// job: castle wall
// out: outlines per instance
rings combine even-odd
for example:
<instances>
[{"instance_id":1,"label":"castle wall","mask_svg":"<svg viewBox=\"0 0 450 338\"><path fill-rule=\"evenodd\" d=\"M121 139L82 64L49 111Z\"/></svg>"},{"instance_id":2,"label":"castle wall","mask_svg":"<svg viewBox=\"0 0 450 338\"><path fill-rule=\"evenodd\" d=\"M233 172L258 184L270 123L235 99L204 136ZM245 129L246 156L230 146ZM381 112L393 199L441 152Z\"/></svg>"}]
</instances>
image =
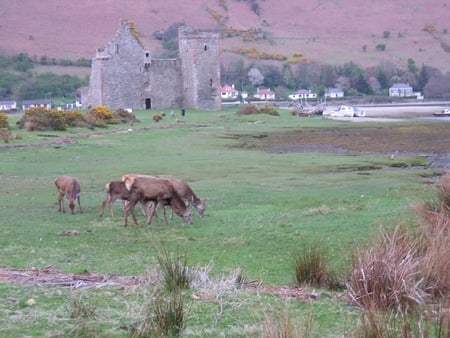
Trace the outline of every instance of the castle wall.
<instances>
[{"instance_id":1,"label":"castle wall","mask_svg":"<svg viewBox=\"0 0 450 338\"><path fill-rule=\"evenodd\" d=\"M155 109L174 108L182 107L183 99L181 67L181 63L180 59L152 59L150 66L146 67L145 71L147 74L146 79L142 86L143 99L150 99L151 107Z\"/></svg>"},{"instance_id":2,"label":"castle wall","mask_svg":"<svg viewBox=\"0 0 450 338\"><path fill-rule=\"evenodd\" d=\"M209 110L221 110L220 87L220 64L219 55L218 34L213 32L199 32L191 28L181 27L179 37L179 49L182 66L184 102L184 107L191 108Z\"/></svg>"},{"instance_id":3,"label":"castle wall","mask_svg":"<svg viewBox=\"0 0 450 338\"><path fill-rule=\"evenodd\" d=\"M180 59L152 59L149 52L144 50L134 30L133 24L124 20L112 40L102 49L97 50L96 56L92 61L90 81L87 99L83 104L86 108L100 105L104 105L111 109L125 108L142 109L189 108L211 110L220 110L221 106L220 95L220 68L219 64L218 35L214 33L199 33L193 30L180 29Z\"/></svg>"}]
</instances>

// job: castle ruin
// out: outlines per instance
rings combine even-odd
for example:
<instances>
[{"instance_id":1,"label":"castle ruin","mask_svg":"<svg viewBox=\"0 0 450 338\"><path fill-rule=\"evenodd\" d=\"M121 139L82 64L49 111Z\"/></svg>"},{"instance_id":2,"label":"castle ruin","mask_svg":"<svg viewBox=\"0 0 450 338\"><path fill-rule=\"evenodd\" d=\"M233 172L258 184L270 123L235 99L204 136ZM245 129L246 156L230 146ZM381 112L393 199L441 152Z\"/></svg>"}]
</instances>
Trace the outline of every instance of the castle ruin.
<instances>
[{"instance_id":1,"label":"castle ruin","mask_svg":"<svg viewBox=\"0 0 450 338\"><path fill-rule=\"evenodd\" d=\"M90 79L87 96L83 101L83 106L87 108L101 105L113 109L123 108L146 109L188 108L203 110L221 110L220 86L219 37L217 32L201 31L184 26L179 28L179 57L171 59L154 59L141 43L135 30L133 22L126 20L121 20L120 27L111 41L103 48L97 50L96 55L92 60Z\"/></svg>"}]
</instances>

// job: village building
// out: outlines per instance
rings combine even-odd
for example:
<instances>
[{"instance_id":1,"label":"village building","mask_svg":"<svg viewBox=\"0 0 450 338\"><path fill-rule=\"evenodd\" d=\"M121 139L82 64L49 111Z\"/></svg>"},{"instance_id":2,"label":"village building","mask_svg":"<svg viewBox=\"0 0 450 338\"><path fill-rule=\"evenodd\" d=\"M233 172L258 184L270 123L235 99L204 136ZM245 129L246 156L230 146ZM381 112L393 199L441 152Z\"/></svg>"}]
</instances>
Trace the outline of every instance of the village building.
<instances>
[{"instance_id":1,"label":"village building","mask_svg":"<svg viewBox=\"0 0 450 338\"><path fill-rule=\"evenodd\" d=\"M328 88L325 92L324 96L326 97L335 98L340 98L344 97L344 92L342 89L336 88Z\"/></svg>"},{"instance_id":2,"label":"village building","mask_svg":"<svg viewBox=\"0 0 450 338\"><path fill-rule=\"evenodd\" d=\"M389 96L396 97L407 97L416 96L413 90L412 86L411 86L407 83L394 83L389 89Z\"/></svg>"},{"instance_id":3,"label":"village building","mask_svg":"<svg viewBox=\"0 0 450 338\"><path fill-rule=\"evenodd\" d=\"M0 111L13 111L17 110L17 102L14 100L1 100L0 103Z\"/></svg>"},{"instance_id":4,"label":"village building","mask_svg":"<svg viewBox=\"0 0 450 338\"><path fill-rule=\"evenodd\" d=\"M317 97L317 93L315 93L310 90L305 89L301 89L287 96L292 100L311 99L316 99Z\"/></svg>"},{"instance_id":5,"label":"village building","mask_svg":"<svg viewBox=\"0 0 450 338\"><path fill-rule=\"evenodd\" d=\"M219 33L210 31L202 31L183 26L179 30L179 57L171 59L157 59L152 57L150 51L146 50L139 39L133 21L121 20L120 27L111 41L103 48L98 49L92 61L89 88L86 95L82 99L83 108L89 108L95 106L105 106L111 109L150 109L187 108L207 110L221 110L219 47Z\"/></svg>"},{"instance_id":6,"label":"village building","mask_svg":"<svg viewBox=\"0 0 450 338\"><path fill-rule=\"evenodd\" d=\"M225 85L221 87L221 99L237 99L239 95L239 91L235 88L234 84L230 85L226 84Z\"/></svg>"},{"instance_id":7,"label":"village building","mask_svg":"<svg viewBox=\"0 0 450 338\"><path fill-rule=\"evenodd\" d=\"M272 89L268 88L257 88L257 90L255 94L252 96L254 97L261 100L274 100L275 98L275 93L270 90Z\"/></svg>"},{"instance_id":8,"label":"village building","mask_svg":"<svg viewBox=\"0 0 450 338\"><path fill-rule=\"evenodd\" d=\"M26 100L22 101L22 110L24 111L31 108L42 107L48 109L52 109L52 104L51 100L45 99L39 99L35 100Z\"/></svg>"}]
</instances>

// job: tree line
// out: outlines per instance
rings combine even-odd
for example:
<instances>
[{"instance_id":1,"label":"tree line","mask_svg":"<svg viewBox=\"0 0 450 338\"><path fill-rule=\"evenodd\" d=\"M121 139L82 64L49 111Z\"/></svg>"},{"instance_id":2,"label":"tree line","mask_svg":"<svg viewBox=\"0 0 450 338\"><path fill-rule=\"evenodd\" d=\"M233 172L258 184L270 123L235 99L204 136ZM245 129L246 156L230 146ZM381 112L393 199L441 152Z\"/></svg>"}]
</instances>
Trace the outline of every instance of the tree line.
<instances>
[{"instance_id":1,"label":"tree line","mask_svg":"<svg viewBox=\"0 0 450 338\"><path fill-rule=\"evenodd\" d=\"M268 87L275 91L278 97L286 97L290 93L299 89L309 89L322 96L327 88L338 88L343 90L346 96L364 96L368 95L379 96L388 96L390 87L395 83L409 83L416 92L420 92L428 98L441 99L447 99L450 95L450 73L443 73L438 69L425 65L417 66L413 59L408 59L404 69L400 68L389 62L385 61L376 66L363 68L354 62L348 62L342 65L330 65L313 62L303 62L292 64L285 62L280 65L272 63L256 62L247 63L244 59L240 58L221 65L222 84L234 84L238 90L245 90L251 94L255 92L256 87Z\"/></svg>"},{"instance_id":2,"label":"tree line","mask_svg":"<svg viewBox=\"0 0 450 338\"><path fill-rule=\"evenodd\" d=\"M238 58L221 64L221 84L234 84L239 91L245 90L253 95L257 87L268 87L275 91L277 97L285 97L289 94L299 89L309 89L317 93L319 97L323 96L326 89L335 87L343 90L346 96L360 96L371 95L388 96L389 87L394 83L404 82L410 84L414 90L423 94L429 99L448 99L450 95L450 73L443 73L438 69L425 65L418 66L413 59L408 59L404 68L402 69L387 61L371 67L363 68L354 62L348 62L342 65L330 65L307 61L294 64L288 62L278 63L269 63L262 61L250 62L242 58ZM63 59L56 60L43 57L37 60L24 53L12 56L0 56L0 99L11 99L16 100L50 98L74 98L79 87L87 86L89 79L70 75L58 75L50 72L39 74L33 71L36 65L42 64L73 65L83 67L90 66L90 61L83 59L74 62Z\"/></svg>"},{"instance_id":3,"label":"tree line","mask_svg":"<svg viewBox=\"0 0 450 338\"><path fill-rule=\"evenodd\" d=\"M74 62L63 59L49 59L42 57L38 60L31 58L27 53L21 53L13 56L6 56L0 55L0 99L22 100L27 99L38 99L55 97L64 98L74 98L79 87L88 86L88 77L82 78L77 76L67 75L58 75L50 72L38 74L34 71L36 66L40 64L45 65L57 65L86 67L90 66L90 60L82 59Z\"/></svg>"}]
</instances>

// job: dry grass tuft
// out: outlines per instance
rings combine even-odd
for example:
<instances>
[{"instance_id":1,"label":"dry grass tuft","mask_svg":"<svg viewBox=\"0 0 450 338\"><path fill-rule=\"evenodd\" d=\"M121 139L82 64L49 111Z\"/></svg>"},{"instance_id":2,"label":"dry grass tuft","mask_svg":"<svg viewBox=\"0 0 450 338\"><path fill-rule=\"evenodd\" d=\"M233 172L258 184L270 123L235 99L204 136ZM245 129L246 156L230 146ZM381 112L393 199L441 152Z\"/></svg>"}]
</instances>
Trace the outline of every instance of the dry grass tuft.
<instances>
[{"instance_id":1,"label":"dry grass tuft","mask_svg":"<svg viewBox=\"0 0 450 338\"><path fill-rule=\"evenodd\" d=\"M447 337L449 332L450 303L449 296L450 287L450 172L447 172L437 185L437 200L424 203L414 208L421 219L420 225L415 232L408 234L400 225L391 233L383 232L372 248L356 251L353 257L352 272L347 284L348 294L352 303L358 305L363 311L358 336L373 337L402 336L406 337L429 336L430 330L434 330L437 337Z\"/></svg>"},{"instance_id":2,"label":"dry grass tuft","mask_svg":"<svg viewBox=\"0 0 450 338\"><path fill-rule=\"evenodd\" d=\"M421 261L417 256L417 251L415 243L401 226L397 226L394 233L382 232L375 246L364 251L357 250L353 256L352 263L352 272L347 284L347 289L351 302L366 310L376 309L385 310L395 310L399 313L411 313L427 298L423 288L423 277L419 274Z\"/></svg>"},{"instance_id":3,"label":"dry grass tuft","mask_svg":"<svg viewBox=\"0 0 450 338\"><path fill-rule=\"evenodd\" d=\"M295 278L298 285L309 285L317 287L325 287L333 289L338 289L342 287L334 274L330 272L327 265L325 249L318 244L309 244L300 249L299 251L294 254L294 262Z\"/></svg>"}]
</instances>

